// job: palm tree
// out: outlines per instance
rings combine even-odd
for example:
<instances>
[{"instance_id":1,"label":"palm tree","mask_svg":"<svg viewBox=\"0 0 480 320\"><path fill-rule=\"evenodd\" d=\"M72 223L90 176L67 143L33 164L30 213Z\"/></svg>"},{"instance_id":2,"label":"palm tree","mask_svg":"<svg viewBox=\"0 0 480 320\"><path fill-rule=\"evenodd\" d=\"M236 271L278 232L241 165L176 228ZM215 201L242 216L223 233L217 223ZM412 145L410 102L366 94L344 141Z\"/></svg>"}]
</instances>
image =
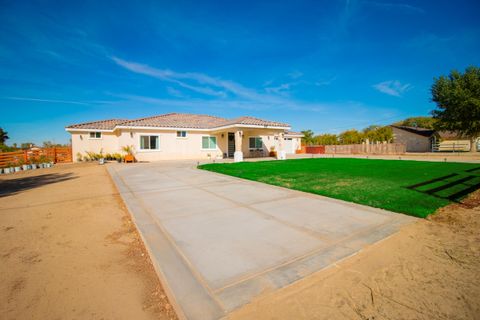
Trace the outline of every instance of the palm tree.
<instances>
[{"instance_id":1,"label":"palm tree","mask_svg":"<svg viewBox=\"0 0 480 320\"><path fill-rule=\"evenodd\" d=\"M5 143L5 142L8 138L9 140L8 133L1 128L0 129L0 145L6 144Z\"/></svg>"}]
</instances>

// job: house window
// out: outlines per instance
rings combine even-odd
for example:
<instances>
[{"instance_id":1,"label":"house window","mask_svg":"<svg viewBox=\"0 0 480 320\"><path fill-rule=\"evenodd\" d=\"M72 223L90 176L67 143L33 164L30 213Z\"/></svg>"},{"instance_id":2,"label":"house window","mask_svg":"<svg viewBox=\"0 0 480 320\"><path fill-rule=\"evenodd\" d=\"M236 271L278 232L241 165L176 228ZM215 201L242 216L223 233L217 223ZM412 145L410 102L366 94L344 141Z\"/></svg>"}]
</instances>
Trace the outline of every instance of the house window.
<instances>
[{"instance_id":1,"label":"house window","mask_svg":"<svg viewBox=\"0 0 480 320\"><path fill-rule=\"evenodd\" d=\"M217 145L217 141L216 137L209 136L206 136L202 137L202 149L216 149Z\"/></svg>"},{"instance_id":2,"label":"house window","mask_svg":"<svg viewBox=\"0 0 480 320\"><path fill-rule=\"evenodd\" d=\"M140 149L143 150L158 150L159 148L159 136L140 136Z\"/></svg>"},{"instance_id":3,"label":"house window","mask_svg":"<svg viewBox=\"0 0 480 320\"><path fill-rule=\"evenodd\" d=\"M260 137L250 137L249 140L249 149L262 149L263 147L262 138Z\"/></svg>"},{"instance_id":4,"label":"house window","mask_svg":"<svg viewBox=\"0 0 480 320\"><path fill-rule=\"evenodd\" d=\"M89 135L90 139L101 139L102 135L102 133L100 132L90 132Z\"/></svg>"},{"instance_id":5,"label":"house window","mask_svg":"<svg viewBox=\"0 0 480 320\"><path fill-rule=\"evenodd\" d=\"M185 138L187 136L187 132L185 131L177 131L177 133L176 133L178 138Z\"/></svg>"}]
</instances>

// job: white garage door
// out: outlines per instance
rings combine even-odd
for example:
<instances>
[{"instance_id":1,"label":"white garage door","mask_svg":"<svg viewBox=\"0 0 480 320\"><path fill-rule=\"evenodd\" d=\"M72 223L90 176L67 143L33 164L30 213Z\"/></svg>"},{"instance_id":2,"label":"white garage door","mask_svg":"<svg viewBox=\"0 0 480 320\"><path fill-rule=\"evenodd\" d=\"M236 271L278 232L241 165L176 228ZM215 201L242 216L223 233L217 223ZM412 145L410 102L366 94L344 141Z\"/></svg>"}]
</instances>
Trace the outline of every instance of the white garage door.
<instances>
[{"instance_id":1,"label":"white garage door","mask_svg":"<svg viewBox=\"0 0 480 320\"><path fill-rule=\"evenodd\" d=\"M285 150L287 154L294 154L295 152L294 140L291 138L285 138Z\"/></svg>"}]
</instances>

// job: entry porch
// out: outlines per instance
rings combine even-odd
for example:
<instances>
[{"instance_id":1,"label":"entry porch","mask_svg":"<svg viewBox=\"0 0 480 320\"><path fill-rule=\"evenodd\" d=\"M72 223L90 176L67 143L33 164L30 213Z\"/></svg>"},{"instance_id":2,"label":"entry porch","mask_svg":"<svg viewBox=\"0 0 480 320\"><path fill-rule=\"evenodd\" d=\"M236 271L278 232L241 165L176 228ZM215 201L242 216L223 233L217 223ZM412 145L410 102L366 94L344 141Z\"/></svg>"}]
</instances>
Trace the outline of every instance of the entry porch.
<instances>
[{"instance_id":1,"label":"entry porch","mask_svg":"<svg viewBox=\"0 0 480 320\"><path fill-rule=\"evenodd\" d=\"M262 129L243 127L237 128L213 132L211 133L218 137L217 147L221 151L223 158L232 158L236 161L241 161L245 158L252 158L269 157L271 152L275 152L278 159L285 159L284 140L284 130L276 129Z\"/></svg>"}]
</instances>

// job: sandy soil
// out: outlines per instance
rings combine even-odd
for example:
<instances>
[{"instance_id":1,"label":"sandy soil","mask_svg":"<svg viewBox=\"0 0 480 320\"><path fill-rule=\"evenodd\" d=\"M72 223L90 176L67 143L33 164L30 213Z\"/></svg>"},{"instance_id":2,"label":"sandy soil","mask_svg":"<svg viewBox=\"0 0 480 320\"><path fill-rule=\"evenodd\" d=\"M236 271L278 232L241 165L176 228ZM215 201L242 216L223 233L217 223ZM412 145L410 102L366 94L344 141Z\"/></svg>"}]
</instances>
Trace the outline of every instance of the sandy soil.
<instances>
[{"instance_id":1,"label":"sandy soil","mask_svg":"<svg viewBox=\"0 0 480 320\"><path fill-rule=\"evenodd\" d=\"M170 319L175 316L155 273L143 245L105 168L95 164L59 166L55 168L26 172L0 178L0 314L2 319ZM428 220L422 220L403 228L400 232L381 242L367 248L358 254L278 291L265 295L231 315L233 319L480 319L480 190L461 204L455 204L442 209Z\"/></svg>"},{"instance_id":2,"label":"sandy soil","mask_svg":"<svg viewBox=\"0 0 480 320\"><path fill-rule=\"evenodd\" d=\"M167 299L136 230L105 168L96 164L60 165L54 168L31 171L0 177L0 318L5 319L176 319L175 315Z\"/></svg>"},{"instance_id":3,"label":"sandy soil","mask_svg":"<svg viewBox=\"0 0 480 320\"><path fill-rule=\"evenodd\" d=\"M230 319L419 319L480 319L480 191L476 191L462 204L451 205L440 210L428 220L421 220L404 228L398 233L366 249L355 256L278 291L264 296L232 314Z\"/></svg>"}]
</instances>

